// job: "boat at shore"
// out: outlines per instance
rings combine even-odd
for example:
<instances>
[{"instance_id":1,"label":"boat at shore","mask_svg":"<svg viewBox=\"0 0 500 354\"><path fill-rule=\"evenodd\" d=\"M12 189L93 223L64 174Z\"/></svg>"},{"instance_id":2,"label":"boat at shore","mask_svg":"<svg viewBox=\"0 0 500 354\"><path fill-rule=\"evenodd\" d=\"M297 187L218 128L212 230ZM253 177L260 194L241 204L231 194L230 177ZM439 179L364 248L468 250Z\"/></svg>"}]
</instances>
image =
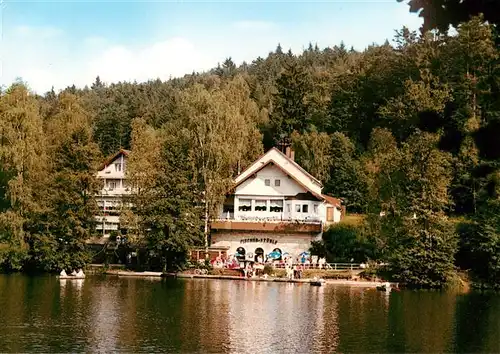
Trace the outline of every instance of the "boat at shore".
<instances>
[{"instance_id":1,"label":"boat at shore","mask_svg":"<svg viewBox=\"0 0 500 354\"><path fill-rule=\"evenodd\" d=\"M63 269L60 273L58 277L58 279L71 279L69 280L78 279L84 279L85 277L85 276L84 272L80 269L78 272L74 271L70 274L67 274L65 270Z\"/></svg>"},{"instance_id":2,"label":"boat at shore","mask_svg":"<svg viewBox=\"0 0 500 354\"><path fill-rule=\"evenodd\" d=\"M59 275L58 277L57 275L58 279L69 279L73 280L80 279L85 279L85 275L69 275L63 276Z\"/></svg>"},{"instance_id":3,"label":"boat at shore","mask_svg":"<svg viewBox=\"0 0 500 354\"><path fill-rule=\"evenodd\" d=\"M322 286L325 282L325 280L323 279L313 279L310 281L310 285L313 286Z\"/></svg>"}]
</instances>

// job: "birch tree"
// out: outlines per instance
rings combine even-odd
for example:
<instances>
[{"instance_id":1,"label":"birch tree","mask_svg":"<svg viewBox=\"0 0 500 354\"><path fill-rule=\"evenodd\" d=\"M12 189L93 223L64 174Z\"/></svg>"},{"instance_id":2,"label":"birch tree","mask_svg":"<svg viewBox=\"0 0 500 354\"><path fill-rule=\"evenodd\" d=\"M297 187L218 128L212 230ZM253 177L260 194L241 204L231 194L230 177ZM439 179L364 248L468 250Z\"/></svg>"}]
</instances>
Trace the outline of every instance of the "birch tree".
<instances>
[{"instance_id":1,"label":"birch tree","mask_svg":"<svg viewBox=\"0 0 500 354\"><path fill-rule=\"evenodd\" d=\"M232 179L240 169L256 158L262 151L261 137L256 125L260 118L258 107L250 98L250 91L247 85L241 77L237 76L234 80L225 83L220 87L209 89L197 84L187 89L180 95L179 104L182 115L179 126L184 125L189 132L190 146L190 153L196 173L196 178L203 192L205 207L205 247L208 247L209 220L217 215L218 208L223 201L232 183Z\"/></svg>"},{"instance_id":2,"label":"birch tree","mask_svg":"<svg viewBox=\"0 0 500 354\"><path fill-rule=\"evenodd\" d=\"M0 227L2 231L0 237L0 266L9 269L20 269L27 256L29 239L30 235L28 230L32 214L40 211L40 194L46 173L45 136L43 130L43 124L36 99L23 83L15 83L0 97L0 159L5 190L3 208L0 217Z\"/></svg>"}]
</instances>

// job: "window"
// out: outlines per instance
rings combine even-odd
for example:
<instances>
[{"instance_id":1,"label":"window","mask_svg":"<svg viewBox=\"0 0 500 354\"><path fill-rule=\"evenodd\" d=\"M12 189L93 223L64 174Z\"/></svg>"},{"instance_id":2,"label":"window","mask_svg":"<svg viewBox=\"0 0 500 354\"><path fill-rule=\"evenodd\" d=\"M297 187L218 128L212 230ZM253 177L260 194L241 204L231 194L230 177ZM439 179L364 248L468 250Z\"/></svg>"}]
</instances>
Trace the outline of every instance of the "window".
<instances>
[{"instance_id":1,"label":"window","mask_svg":"<svg viewBox=\"0 0 500 354\"><path fill-rule=\"evenodd\" d=\"M267 201L265 200L255 200L255 211L266 211L267 209Z\"/></svg>"},{"instance_id":2,"label":"window","mask_svg":"<svg viewBox=\"0 0 500 354\"><path fill-rule=\"evenodd\" d=\"M318 214L318 204L314 204L313 208L314 214Z\"/></svg>"},{"instance_id":3,"label":"window","mask_svg":"<svg viewBox=\"0 0 500 354\"><path fill-rule=\"evenodd\" d=\"M334 221L334 208L332 207L327 207L327 221Z\"/></svg>"},{"instance_id":4,"label":"window","mask_svg":"<svg viewBox=\"0 0 500 354\"><path fill-rule=\"evenodd\" d=\"M298 203L295 208L296 212L300 212L299 213L301 212L301 207Z\"/></svg>"},{"instance_id":5,"label":"window","mask_svg":"<svg viewBox=\"0 0 500 354\"><path fill-rule=\"evenodd\" d=\"M122 166L121 163L116 163L115 166L115 171L121 172L120 171L122 170Z\"/></svg>"},{"instance_id":6,"label":"window","mask_svg":"<svg viewBox=\"0 0 500 354\"><path fill-rule=\"evenodd\" d=\"M251 211L251 200L249 199L240 199L239 202L238 210L241 211Z\"/></svg>"},{"instance_id":7,"label":"window","mask_svg":"<svg viewBox=\"0 0 500 354\"><path fill-rule=\"evenodd\" d=\"M265 186L270 186L270 179L265 179Z\"/></svg>"},{"instance_id":8,"label":"window","mask_svg":"<svg viewBox=\"0 0 500 354\"><path fill-rule=\"evenodd\" d=\"M270 203L270 211L273 212L282 212L283 210L283 200L271 200Z\"/></svg>"},{"instance_id":9,"label":"window","mask_svg":"<svg viewBox=\"0 0 500 354\"><path fill-rule=\"evenodd\" d=\"M111 191L111 189L115 189L117 187L117 183L114 181L109 181L108 183L108 187Z\"/></svg>"},{"instance_id":10,"label":"window","mask_svg":"<svg viewBox=\"0 0 500 354\"><path fill-rule=\"evenodd\" d=\"M309 205L305 204L303 205L302 206L302 212L304 213L308 213L308 206Z\"/></svg>"},{"instance_id":11,"label":"window","mask_svg":"<svg viewBox=\"0 0 500 354\"><path fill-rule=\"evenodd\" d=\"M280 185L280 179L276 179L274 182L274 185L277 187L281 186Z\"/></svg>"}]
</instances>

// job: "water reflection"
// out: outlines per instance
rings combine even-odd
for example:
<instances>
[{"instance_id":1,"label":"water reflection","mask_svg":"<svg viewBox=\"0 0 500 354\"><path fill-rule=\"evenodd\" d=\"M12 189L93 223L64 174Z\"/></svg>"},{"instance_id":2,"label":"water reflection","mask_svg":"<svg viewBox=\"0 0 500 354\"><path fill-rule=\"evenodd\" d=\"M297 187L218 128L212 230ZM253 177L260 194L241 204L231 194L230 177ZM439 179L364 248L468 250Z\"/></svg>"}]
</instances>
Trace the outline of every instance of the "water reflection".
<instances>
[{"instance_id":1,"label":"water reflection","mask_svg":"<svg viewBox=\"0 0 500 354\"><path fill-rule=\"evenodd\" d=\"M0 337L0 352L168 352L289 353L322 352L500 352L500 296L493 294L478 294L458 295L441 292L415 292L405 291L389 294L368 289L330 286L314 287L307 285L204 280L169 281L156 279L110 278L88 277L84 280L59 281L53 277L32 278L16 275L0 277L0 313L3 325Z\"/></svg>"},{"instance_id":2,"label":"water reflection","mask_svg":"<svg viewBox=\"0 0 500 354\"><path fill-rule=\"evenodd\" d=\"M498 300L498 295L493 293L473 293L466 296L459 296L456 302L455 317L455 332L456 342L451 350L465 353L478 352L500 353L500 342L498 339L500 336L500 303ZM496 339L492 334L496 332Z\"/></svg>"}]
</instances>

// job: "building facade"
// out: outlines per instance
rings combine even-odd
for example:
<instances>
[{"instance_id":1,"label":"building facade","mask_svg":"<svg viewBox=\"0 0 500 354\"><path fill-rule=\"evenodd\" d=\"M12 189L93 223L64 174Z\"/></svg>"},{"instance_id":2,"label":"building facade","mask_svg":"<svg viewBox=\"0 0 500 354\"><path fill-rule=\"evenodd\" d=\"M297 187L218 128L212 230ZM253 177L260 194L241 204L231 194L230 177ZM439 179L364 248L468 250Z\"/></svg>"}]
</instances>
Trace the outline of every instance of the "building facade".
<instances>
[{"instance_id":1,"label":"building facade","mask_svg":"<svg viewBox=\"0 0 500 354\"><path fill-rule=\"evenodd\" d=\"M109 237L112 231L120 233L120 213L123 207L124 197L128 196L131 192L125 177L125 173L127 166L127 159L130 152L122 149L112 156L107 159L98 172L97 176L102 182L102 188L97 196L97 200L99 208L99 213L96 217L97 222L96 229L104 237Z\"/></svg>"},{"instance_id":2,"label":"building facade","mask_svg":"<svg viewBox=\"0 0 500 354\"><path fill-rule=\"evenodd\" d=\"M283 255L287 254L294 258L310 249L311 241L320 240L324 228L330 224L339 222L343 214L343 208L339 199L322 194L322 184L294 161L293 151L288 147L284 153L274 147L235 178L233 189L226 199L217 219L211 221L211 242L209 251L211 258L214 253L234 255L251 261L261 255L264 259L270 252L277 252Z\"/></svg>"}]
</instances>

